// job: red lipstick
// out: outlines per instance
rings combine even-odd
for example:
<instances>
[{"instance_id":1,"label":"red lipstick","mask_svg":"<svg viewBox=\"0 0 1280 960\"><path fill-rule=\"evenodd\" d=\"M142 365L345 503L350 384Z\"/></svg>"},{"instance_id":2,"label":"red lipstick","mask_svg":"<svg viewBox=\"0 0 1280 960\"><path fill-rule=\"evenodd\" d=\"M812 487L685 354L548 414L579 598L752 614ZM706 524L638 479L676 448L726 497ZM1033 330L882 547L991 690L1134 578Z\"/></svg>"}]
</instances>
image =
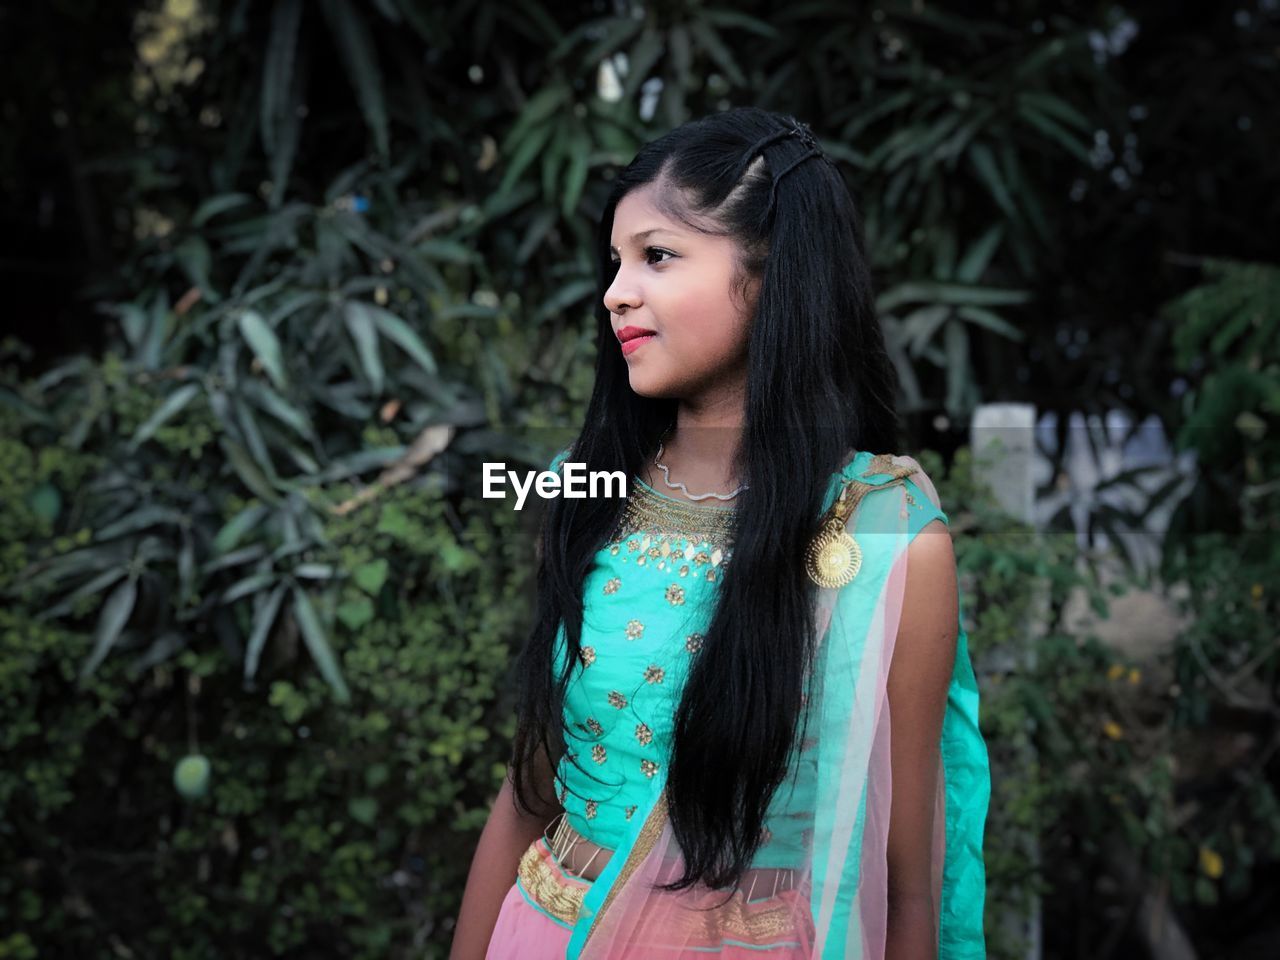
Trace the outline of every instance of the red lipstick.
<instances>
[{"instance_id":1,"label":"red lipstick","mask_svg":"<svg viewBox=\"0 0 1280 960\"><path fill-rule=\"evenodd\" d=\"M616 331L616 335L620 341L623 354L627 356L657 336L655 332L644 328L628 325Z\"/></svg>"}]
</instances>

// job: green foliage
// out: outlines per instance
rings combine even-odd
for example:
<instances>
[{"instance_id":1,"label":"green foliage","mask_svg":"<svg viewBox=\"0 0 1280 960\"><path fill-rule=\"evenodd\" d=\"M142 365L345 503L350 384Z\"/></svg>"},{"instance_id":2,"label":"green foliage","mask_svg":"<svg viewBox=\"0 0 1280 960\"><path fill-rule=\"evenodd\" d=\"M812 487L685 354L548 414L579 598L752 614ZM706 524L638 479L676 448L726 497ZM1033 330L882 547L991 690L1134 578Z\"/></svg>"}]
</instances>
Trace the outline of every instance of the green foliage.
<instances>
[{"instance_id":1,"label":"green foliage","mask_svg":"<svg viewBox=\"0 0 1280 960\"><path fill-rule=\"evenodd\" d=\"M1044 305L1030 298L1063 257L1059 224L1071 214L1063 183L1104 178L1088 139L1124 103L1072 11L1016 28L917 4L813 5L758 17L745 9L644 7L602 16L571 6L425 5L414 0L233 3L139 7L137 49L113 48L116 73L84 102L103 113L101 140L73 168L104 179L114 259L88 292L106 315L105 350L70 356L33 376L0 376L0 696L6 723L0 738L0 956L75 955L443 957L473 846L501 777L512 723L501 692L511 649L528 625L529 530L463 482L484 459L542 467L589 396L593 361L591 229L615 167L668 127L735 102L759 102L811 120L857 190L905 410L941 407L961 418L982 398L974 361L1027 338ZM1170 800L1180 774L1159 722L1124 705L1135 691L1097 643L1061 629L1058 601L1080 588L1104 611L1105 594L1072 564L1073 544L1037 542L991 508L968 481L964 452L940 489L954 519L974 653L981 664L1016 655L1049 598L1035 664L994 672L983 688L983 723L996 769L987 852L993 914L1063 882L1056 868L1086 861L1069 842L1119 837L1200 899L1228 862L1234 891L1268 852L1248 840L1276 833L1276 799L1265 781L1262 721L1250 713L1251 778L1216 811L1185 816ZM1185 565L1205 621L1188 635L1170 705L1190 729L1238 700L1220 686L1274 675L1275 557L1261 548L1274 477L1274 274L1234 268L1188 301L1184 351L1210 350L1218 373L1190 393L1194 446L1242 433L1244 472L1235 506L1259 538L1211 545L1210 562ZM174 769L193 754L209 759L207 790L178 794ZM1016 841L1019 829L1041 835L1058 859L1036 864ZM991 929L991 956L1018 956L1019 944ZM76 114L75 98L58 90L55 115ZM1225 767L1192 782L1223 788Z\"/></svg>"}]
</instances>

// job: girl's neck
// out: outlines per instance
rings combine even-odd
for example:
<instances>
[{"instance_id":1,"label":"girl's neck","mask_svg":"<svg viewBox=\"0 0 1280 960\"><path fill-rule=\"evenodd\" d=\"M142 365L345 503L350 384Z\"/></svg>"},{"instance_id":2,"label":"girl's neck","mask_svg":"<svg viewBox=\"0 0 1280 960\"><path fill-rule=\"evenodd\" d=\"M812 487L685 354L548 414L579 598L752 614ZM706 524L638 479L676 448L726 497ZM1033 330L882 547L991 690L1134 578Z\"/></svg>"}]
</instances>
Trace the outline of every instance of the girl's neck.
<instances>
[{"instance_id":1,"label":"girl's neck","mask_svg":"<svg viewBox=\"0 0 1280 960\"><path fill-rule=\"evenodd\" d=\"M678 409L675 428L669 431L663 443L661 462L667 467L671 482L683 482L691 494L717 493L729 494L743 482L741 465L737 460L742 434L742 408L693 408L682 403ZM652 461L651 457L641 478L655 489L681 499L686 499L682 491L668 487L662 472ZM691 502L714 505L734 505L736 498L725 501L714 498Z\"/></svg>"}]
</instances>

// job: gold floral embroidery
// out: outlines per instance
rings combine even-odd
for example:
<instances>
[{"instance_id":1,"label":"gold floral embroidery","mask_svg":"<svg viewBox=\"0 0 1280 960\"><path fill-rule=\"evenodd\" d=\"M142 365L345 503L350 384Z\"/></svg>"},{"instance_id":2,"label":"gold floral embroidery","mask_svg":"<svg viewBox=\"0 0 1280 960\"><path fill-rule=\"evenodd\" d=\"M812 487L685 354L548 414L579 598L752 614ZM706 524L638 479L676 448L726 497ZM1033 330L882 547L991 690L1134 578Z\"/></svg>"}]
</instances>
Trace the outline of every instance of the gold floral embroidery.
<instances>
[{"instance_id":1,"label":"gold floral embroidery","mask_svg":"<svg viewBox=\"0 0 1280 960\"><path fill-rule=\"evenodd\" d=\"M685 597L684 589L678 585L673 583L666 588L665 595L665 599L673 606L683 605Z\"/></svg>"},{"instance_id":2,"label":"gold floral embroidery","mask_svg":"<svg viewBox=\"0 0 1280 960\"><path fill-rule=\"evenodd\" d=\"M637 619L632 619L627 623L625 632L628 639L639 639L643 635L645 627L643 623Z\"/></svg>"},{"instance_id":3,"label":"gold floral embroidery","mask_svg":"<svg viewBox=\"0 0 1280 960\"><path fill-rule=\"evenodd\" d=\"M695 564L704 565L710 562L710 555L704 551L697 551L692 558Z\"/></svg>"},{"instance_id":4,"label":"gold floral embroidery","mask_svg":"<svg viewBox=\"0 0 1280 960\"><path fill-rule=\"evenodd\" d=\"M603 728L599 721L592 717L588 717L586 721L586 728L594 735L599 736L603 735Z\"/></svg>"},{"instance_id":5,"label":"gold floral embroidery","mask_svg":"<svg viewBox=\"0 0 1280 960\"><path fill-rule=\"evenodd\" d=\"M647 759L642 759L640 763L641 772L647 777L652 778L658 770L658 764L654 761Z\"/></svg>"},{"instance_id":6,"label":"gold floral embroidery","mask_svg":"<svg viewBox=\"0 0 1280 960\"><path fill-rule=\"evenodd\" d=\"M639 541L631 540L627 542L627 548L629 552L635 552L640 549Z\"/></svg>"},{"instance_id":7,"label":"gold floral embroidery","mask_svg":"<svg viewBox=\"0 0 1280 960\"><path fill-rule=\"evenodd\" d=\"M636 724L635 733L636 738L641 745L647 745L652 742L653 736L650 728L644 722Z\"/></svg>"},{"instance_id":8,"label":"gold floral embroidery","mask_svg":"<svg viewBox=\"0 0 1280 960\"><path fill-rule=\"evenodd\" d=\"M630 820L632 816L638 807L638 805L629 805L624 809L625 819Z\"/></svg>"},{"instance_id":9,"label":"gold floral embroidery","mask_svg":"<svg viewBox=\"0 0 1280 960\"><path fill-rule=\"evenodd\" d=\"M704 637L701 633L693 633L686 638L685 647L689 653L696 653L702 648Z\"/></svg>"},{"instance_id":10,"label":"gold floral embroidery","mask_svg":"<svg viewBox=\"0 0 1280 960\"><path fill-rule=\"evenodd\" d=\"M608 695L608 701L610 705L623 710L627 705L627 699L623 694L615 690L611 690Z\"/></svg>"},{"instance_id":11,"label":"gold floral embroidery","mask_svg":"<svg viewBox=\"0 0 1280 960\"><path fill-rule=\"evenodd\" d=\"M603 593L606 595L610 595L617 592L621 585L621 582L620 578L615 577L608 580L603 587Z\"/></svg>"},{"instance_id":12,"label":"gold floral embroidery","mask_svg":"<svg viewBox=\"0 0 1280 960\"><path fill-rule=\"evenodd\" d=\"M607 758L607 751L603 744L595 744L592 748L592 759L598 764L603 764Z\"/></svg>"},{"instance_id":13,"label":"gold floral embroidery","mask_svg":"<svg viewBox=\"0 0 1280 960\"><path fill-rule=\"evenodd\" d=\"M591 666L594 662L596 658L596 653L594 647L590 646L585 646L580 649L579 656L584 668Z\"/></svg>"},{"instance_id":14,"label":"gold floral embroidery","mask_svg":"<svg viewBox=\"0 0 1280 960\"><path fill-rule=\"evenodd\" d=\"M660 665L652 664L645 671L644 677L647 682L652 684L657 683L662 683L665 676L665 671Z\"/></svg>"},{"instance_id":15,"label":"gold floral embroidery","mask_svg":"<svg viewBox=\"0 0 1280 960\"><path fill-rule=\"evenodd\" d=\"M598 806L597 801L591 800L586 802L585 809L585 815L586 819L593 819L596 817Z\"/></svg>"}]
</instances>

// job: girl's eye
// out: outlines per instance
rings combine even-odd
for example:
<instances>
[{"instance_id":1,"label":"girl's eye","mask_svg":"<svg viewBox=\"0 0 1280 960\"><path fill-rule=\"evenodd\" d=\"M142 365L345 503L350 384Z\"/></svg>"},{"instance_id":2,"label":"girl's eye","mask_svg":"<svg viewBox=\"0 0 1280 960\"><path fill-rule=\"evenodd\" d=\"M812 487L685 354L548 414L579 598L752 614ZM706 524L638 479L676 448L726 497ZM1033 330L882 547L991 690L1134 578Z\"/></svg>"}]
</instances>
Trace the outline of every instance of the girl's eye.
<instances>
[{"instance_id":1,"label":"girl's eye","mask_svg":"<svg viewBox=\"0 0 1280 960\"><path fill-rule=\"evenodd\" d=\"M646 262L651 262L650 257L655 254L665 255L670 258L674 258L675 255L668 251L654 247L645 247L645 254ZM615 258L610 261L614 267L619 266L621 261ZM665 262L665 260L658 260L657 263Z\"/></svg>"}]
</instances>

